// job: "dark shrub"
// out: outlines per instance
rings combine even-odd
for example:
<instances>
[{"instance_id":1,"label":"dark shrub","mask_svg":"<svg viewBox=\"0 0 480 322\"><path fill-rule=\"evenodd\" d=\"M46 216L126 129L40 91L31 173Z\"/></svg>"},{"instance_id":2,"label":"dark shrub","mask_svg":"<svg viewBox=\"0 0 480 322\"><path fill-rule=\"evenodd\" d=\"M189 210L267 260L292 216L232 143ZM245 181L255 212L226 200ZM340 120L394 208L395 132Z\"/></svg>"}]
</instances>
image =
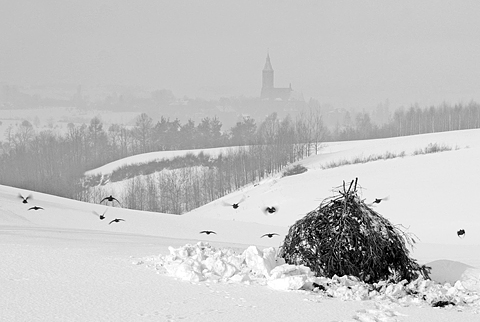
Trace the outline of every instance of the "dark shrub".
<instances>
[{"instance_id":1,"label":"dark shrub","mask_svg":"<svg viewBox=\"0 0 480 322\"><path fill-rule=\"evenodd\" d=\"M306 172L308 169L305 167L299 164L297 164L292 167L287 168L283 173L282 176L283 177L300 174Z\"/></svg>"},{"instance_id":2,"label":"dark shrub","mask_svg":"<svg viewBox=\"0 0 480 322\"><path fill-rule=\"evenodd\" d=\"M338 195L323 201L318 208L310 212L304 217L291 226L279 253L289 264L304 265L308 267L318 276L323 276L327 277L349 275L355 276L364 282L373 283L383 280L393 280L397 282L405 279L409 281L416 279L420 274L428 279L428 268L420 265L413 259L409 258L409 252L405 244L412 246L415 241L410 235L402 231L372 209L358 197L356 189L356 181L353 188L353 180L348 190L343 186L343 191L339 190Z\"/></svg>"}]
</instances>

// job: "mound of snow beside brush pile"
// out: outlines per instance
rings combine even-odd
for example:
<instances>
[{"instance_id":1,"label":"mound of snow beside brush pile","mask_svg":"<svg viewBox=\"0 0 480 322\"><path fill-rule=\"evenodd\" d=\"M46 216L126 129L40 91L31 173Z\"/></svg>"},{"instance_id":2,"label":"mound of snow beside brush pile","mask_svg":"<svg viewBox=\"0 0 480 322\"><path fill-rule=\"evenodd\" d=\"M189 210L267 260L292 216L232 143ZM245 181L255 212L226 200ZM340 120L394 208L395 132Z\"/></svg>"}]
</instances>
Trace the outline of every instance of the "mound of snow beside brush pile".
<instances>
[{"instance_id":1,"label":"mound of snow beside brush pile","mask_svg":"<svg viewBox=\"0 0 480 322\"><path fill-rule=\"evenodd\" d=\"M195 245L188 245L178 248L169 247L170 255L145 258L141 263L146 262L162 273L186 281L192 282L213 281L247 283L255 282L260 284L267 285L280 290L296 290L302 288L307 281L314 279L314 275L308 267L285 264L284 260L276 257L276 251L273 247L267 248L262 251L255 246L250 246L241 254L236 254L232 249L224 248L218 250L204 242L200 242Z\"/></svg>"},{"instance_id":2,"label":"mound of snow beside brush pile","mask_svg":"<svg viewBox=\"0 0 480 322\"><path fill-rule=\"evenodd\" d=\"M476 292L480 294L480 269L476 268L467 268L463 273L460 280L463 287L468 290L474 292Z\"/></svg>"},{"instance_id":3,"label":"mound of snow beside brush pile","mask_svg":"<svg viewBox=\"0 0 480 322\"><path fill-rule=\"evenodd\" d=\"M255 246L250 246L240 254L229 248L216 249L205 242L200 242L194 245L188 244L179 248L168 247L170 254L163 256L154 256L145 258L136 264L145 263L159 272L185 281L194 282L256 283L262 285L266 285L277 290L302 290L316 292L319 296L332 297L344 300L387 300L405 306L414 304L419 305L427 304L433 306L470 306L480 311L480 293L474 291L480 276L480 270L473 269L466 275L464 281L457 281L453 286L448 283L442 284L420 278L410 282L404 280L397 283L382 281L378 283L370 284L365 283L353 276L333 276L332 278L316 277L308 267L301 265L294 265L286 264L282 258L277 258L275 247L267 248L262 251Z\"/></svg>"}]
</instances>

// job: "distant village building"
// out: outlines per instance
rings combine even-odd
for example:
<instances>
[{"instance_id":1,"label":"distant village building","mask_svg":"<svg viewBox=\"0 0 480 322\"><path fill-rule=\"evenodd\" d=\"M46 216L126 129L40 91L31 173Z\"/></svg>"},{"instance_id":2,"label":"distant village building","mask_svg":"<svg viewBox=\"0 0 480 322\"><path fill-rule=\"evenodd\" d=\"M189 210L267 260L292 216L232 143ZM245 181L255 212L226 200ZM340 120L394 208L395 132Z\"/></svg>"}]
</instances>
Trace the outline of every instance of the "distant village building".
<instances>
[{"instance_id":1,"label":"distant village building","mask_svg":"<svg viewBox=\"0 0 480 322\"><path fill-rule=\"evenodd\" d=\"M267 52L266 62L264 68L262 72L262 80L261 99L266 100L279 100L283 101L296 100L303 100L303 96L299 93L294 92L291 85L287 88L278 88L274 87L274 71L271 64L269 55Z\"/></svg>"}]
</instances>

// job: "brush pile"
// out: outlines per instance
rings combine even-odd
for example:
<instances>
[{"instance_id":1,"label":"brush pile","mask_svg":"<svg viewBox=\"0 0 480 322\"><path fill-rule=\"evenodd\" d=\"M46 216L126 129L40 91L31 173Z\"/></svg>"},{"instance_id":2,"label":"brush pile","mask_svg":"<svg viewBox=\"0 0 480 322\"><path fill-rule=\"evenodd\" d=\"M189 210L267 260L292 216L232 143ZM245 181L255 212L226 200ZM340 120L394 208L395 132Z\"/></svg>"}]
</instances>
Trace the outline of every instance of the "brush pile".
<instances>
[{"instance_id":1,"label":"brush pile","mask_svg":"<svg viewBox=\"0 0 480 322\"><path fill-rule=\"evenodd\" d=\"M403 231L376 212L357 195L357 180L351 182L347 190L345 183L337 188L338 194L323 201L318 208L310 212L304 217L291 226L282 246L279 255L285 259L286 263L297 265L304 265L310 268L316 275L330 278L334 276L354 276L367 283L375 283L385 279L395 282L403 280L412 281L421 276L428 279L429 267L421 266L414 259L410 258L406 244L412 247L415 241L410 234Z\"/></svg>"}]
</instances>

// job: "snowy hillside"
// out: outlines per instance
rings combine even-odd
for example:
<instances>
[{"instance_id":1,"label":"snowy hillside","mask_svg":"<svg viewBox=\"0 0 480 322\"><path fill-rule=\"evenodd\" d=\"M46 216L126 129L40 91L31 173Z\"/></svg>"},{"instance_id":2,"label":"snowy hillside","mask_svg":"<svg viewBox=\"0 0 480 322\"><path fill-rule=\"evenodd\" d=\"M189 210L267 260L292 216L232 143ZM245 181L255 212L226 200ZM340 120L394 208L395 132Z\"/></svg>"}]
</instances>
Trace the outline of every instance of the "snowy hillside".
<instances>
[{"instance_id":1,"label":"snowy hillside","mask_svg":"<svg viewBox=\"0 0 480 322\"><path fill-rule=\"evenodd\" d=\"M126 158L111 162L105 165L95 169L86 172L84 176L103 175L107 175L111 173L115 170L123 166L150 162L165 159L170 159L175 157L184 156L188 153L197 154L201 152L209 155L213 157L221 153L225 153L230 147L224 148L212 148L200 150L185 150L165 151L153 152L131 156Z\"/></svg>"},{"instance_id":2,"label":"snowy hillside","mask_svg":"<svg viewBox=\"0 0 480 322\"><path fill-rule=\"evenodd\" d=\"M475 201L479 195L475 177L479 175L480 145L480 130L468 130L388 139L327 143L319 155L310 157L299 162L310 170L301 174L282 178L279 176L262 182L257 186L251 186L190 212L186 216L250 222L283 226L290 225L310 211L316 208L323 199L332 196L332 189L357 178L362 188L361 193L366 202L372 202L377 198L389 198L374 207L377 211L395 224L401 224L420 239L418 251L423 251L423 247L429 244L446 244L445 251L457 260L465 259L462 249L480 247L480 219L478 208ZM388 151L394 153L405 152L406 156L387 160L382 160L327 169L321 169L326 164L343 160L352 160L356 157L382 154ZM453 150L413 156L415 150L425 148L429 143L450 146ZM233 202L243 197L247 198L235 212L228 212L222 205L223 201ZM260 208L276 204L281 211L272 216L265 216ZM465 239L459 238L456 233L460 229L466 229ZM480 266L480 254L468 264Z\"/></svg>"},{"instance_id":3,"label":"snowy hillside","mask_svg":"<svg viewBox=\"0 0 480 322\"><path fill-rule=\"evenodd\" d=\"M473 215L479 212L474 201L478 194L475 184L475 176L478 172L478 160L480 160L480 130L465 130L385 139L324 143L320 154L304 159L300 163L309 169L306 173L282 178L280 174L226 196L183 215L189 218L204 218L278 226L285 229L310 211L316 208L323 199L331 196L333 188L357 178L362 189L361 193L367 203L388 196L387 200L375 206L377 211L395 224L401 224L418 237L420 241L416 251L423 255L423 247L432 244L450 245L446 249L458 260L464 259L463 250L480 244L480 234L474 233L480 231L480 217ZM105 173L124 164L138 162L146 162L154 159L173 157L186 151L162 152L134 156L135 159L127 158L91 171L91 173ZM324 169L329 164L377 155L382 155L387 152L399 155L403 153L403 157ZM431 154L413 155L415 151L426 148L430 143L451 148L451 150ZM280 211L271 216L266 216L261 208L276 205ZM105 189L123 190L128 181L105 185ZM237 202L245 198L238 209L232 209L224 205ZM460 229L466 229L466 236L461 240L455 233ZM480 258L468 263L475 266L480 266ZM210 152L216 153L220 150L216 149ZM429 260L427 250L425 259Z\"/></svg>"},{"instance_id":4,"label":"snowy hillside","mask_svg":"<svg viewBox=\"0 0 480 322\"><path fill-rule=\"evenodd\" d=\"M275 249L280 246L289 226L319 205L321 200L332 195L332 188L358 177L362 195L368 203L377 198L389 197L373 207L394 224L402 225L420 239L412 255L421 263L436 261L434 269L437 278L453 283L472 267L480 267L480 218L476 204L478 193L477 180L480 155L480 130L469 130L389 139L333 143L325 143L321 154L300 161L309 170L304 173L286 177L277 176L245 188L181 216L137 211L97 204L91 204L0 185L0 249L4 255L0 269L2 317L9 321L113 320L118 321L226 321L264 320L291 321L298 318L311 321L323 315L325 321L453 321L461 316L464 321L478 321L479 298L465 290L461 284L443 286L420 282L414 285L391 286L387 297L369 292L364 286L346 279L322 281L330 286L331 296L310 290L290 292L277 291L314 280L307 270L290 268L273 261ZM406 153L404 157L324 169L326 163L387 152ZM454 306L440 311L405 295L409 287L432 299L449 298L465 306ZM431 143L450 146L453 150L413 156L415 150L424 148ZM274 206L280 211L266 215L262 208ZM23 204L19 194L33 197ZM466 229L462 239L456 234L458 229ZM218 250L213 250L197 241L207 242ZM204 230L213 230L216 234L199 234ZM240 202L238 209L225 205ZM200 259L206 263L198 272ZM94 212L107 216L102 221ZM34 206L43 207L38 210L28 210ZM270 238L264 235L269 233L278 233ZM112 222L116 217L125 221ZM140 162L148 156L138 156ZM176 280L163 274L176 276ZM347 286L356 289L349 292Z\"/></svg>"}]
</instances>

